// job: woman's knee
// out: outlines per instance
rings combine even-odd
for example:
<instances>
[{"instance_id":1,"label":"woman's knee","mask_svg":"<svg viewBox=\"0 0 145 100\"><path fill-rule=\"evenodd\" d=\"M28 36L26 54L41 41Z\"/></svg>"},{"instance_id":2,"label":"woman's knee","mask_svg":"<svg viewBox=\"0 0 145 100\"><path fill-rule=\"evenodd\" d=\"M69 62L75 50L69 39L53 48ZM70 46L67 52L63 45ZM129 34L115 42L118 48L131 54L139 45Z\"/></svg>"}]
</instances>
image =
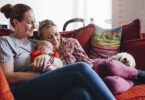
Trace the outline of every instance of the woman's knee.
<instances>
[{"instance_id":1,"label":"woman's knee","mask_svg":"<svg viewBox=\"0 0 145 100\"><path fill-rule=\"evenodd\" d=\"M79 71L79 70L82 71L87 70L91 68L87 63L83 62L79 62L74 64L75 68Z\"/></svg>"},{"instance_id":2,"label":"woman's knee","mask_svg":"<svg viewBox=\"0 0 145 100\"><path fill-rule=\"evenodd\" d=\"M119 68L118 61L107 59L103 59L101 60L100 60L96 67L96 70L95 71L102 77L104 77L108 75L117 75L117 71Z\"/></svg>"},{"instance_id":3,"label":"woman's knee","mask_svg":"<svg viewBox=\"0 0 145 100\"><path fill-rule=\"evenodd\" d=\"M117 76L107 76L103 78L103 80L110 90L114 95L122 93L126 91L132 87L133 86L133 82L131 80L127 80Z\"/></svg>"}]
</instances>

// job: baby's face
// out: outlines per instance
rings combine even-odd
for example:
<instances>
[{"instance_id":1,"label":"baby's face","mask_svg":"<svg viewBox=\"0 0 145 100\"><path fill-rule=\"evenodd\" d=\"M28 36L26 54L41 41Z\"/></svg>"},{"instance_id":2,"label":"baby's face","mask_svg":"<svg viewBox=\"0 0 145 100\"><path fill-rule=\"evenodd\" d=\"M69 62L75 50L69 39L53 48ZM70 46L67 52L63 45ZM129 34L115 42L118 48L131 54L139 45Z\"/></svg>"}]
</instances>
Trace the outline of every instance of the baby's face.
<instances>
[{"instance_id":1,"label":"baby's face","mask_svg":"<svg viewBox=\"0 0 145 100\"><path fill-rule=\"evenodd\" d=\"M53 54L53 48L52 44L44 44L46 45L42 45L40 48L40 51L44 54Z\"/></svg>"}]
</instances>

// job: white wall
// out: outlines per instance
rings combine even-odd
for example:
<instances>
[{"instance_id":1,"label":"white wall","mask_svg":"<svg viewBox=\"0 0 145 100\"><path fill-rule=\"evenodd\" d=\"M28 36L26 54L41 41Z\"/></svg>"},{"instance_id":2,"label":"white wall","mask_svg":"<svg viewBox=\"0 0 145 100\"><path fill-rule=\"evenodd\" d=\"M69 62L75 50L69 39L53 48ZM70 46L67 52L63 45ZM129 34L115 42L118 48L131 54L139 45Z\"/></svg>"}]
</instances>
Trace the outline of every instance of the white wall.
<instances>
[{"instance_id":1,"label":"white wall","mask_svg":"<svg viewBox=\"0 0 145 100\"><path fill-rule=\"evenodd\" d=\"M111 14L112 10L111 12L112 8L112 0L88 0L87 3L88 10L87 13L88 13L87 16L89 19L92 17L94 18L94 22L95 24L101 26L99 27L107 28L111 28L111 23L112 17L111 19L112 15Z\"/></svg>"},{"instance_id":2,"label":"white wall","mask_svg":"<svg viewBox=\"0 0 145 100\"><path fill-rule=\"evenodd\" d=\"M60 31L62 30L62 25L63 27L64 22L72 18L73 16L74 18L73 13L73 9L72 5L73 0L0 0L0 7L1 7L6 4L9 3L11 4L24 3L32 7L35 13L36 19L38 21L44 20L45 19L49 19L53 20L57 24ZM8 21L1 12L0 14L0 23L8 23Z\"/></svg>"},{"instance_id":3,"label":"white wall","mask_svg":"<svg viewBox=\"0 0 145 100\"><path fill-rule=\"evenodd\" d=\"M136 19L140 19L141 21L141 32L145 33L145 5L144 7L145 3L145 0L112 0L112 13L113 11L112 16L112 27L116 27L131 23L132 21Z\"/></svg>"},{"instance_id":4,"label":"white wall","mask_svg":"<svg viewBox=\"0 0 145 100\"><path fill-rule=\"evenodd\" d=\"M107 24L106 22L107 20L111 20L111 0L0 0L0 7L1 7L6 4L10 3L11 4L24 3L32 7L35 13L36 19L38 21L40 21L46 19L50 19L54 21L57 25L59 29L59 31L62 31L63 26L66 21L70 19L78 17L80 18L84 18L86 23L86 25L90 23L90 18L94 18L95 19L94 24L98 25L101 27L105 28L109 28L111 27L111 23ZM67 30L69 30L73 28L76 28L82 26L82 23L78 24L79 23L70 25L69 23L69 27L68 25ZM0 15L0 24L3 23L8 23L8 21L1 12Z\"/></svg>"}]
</instances>

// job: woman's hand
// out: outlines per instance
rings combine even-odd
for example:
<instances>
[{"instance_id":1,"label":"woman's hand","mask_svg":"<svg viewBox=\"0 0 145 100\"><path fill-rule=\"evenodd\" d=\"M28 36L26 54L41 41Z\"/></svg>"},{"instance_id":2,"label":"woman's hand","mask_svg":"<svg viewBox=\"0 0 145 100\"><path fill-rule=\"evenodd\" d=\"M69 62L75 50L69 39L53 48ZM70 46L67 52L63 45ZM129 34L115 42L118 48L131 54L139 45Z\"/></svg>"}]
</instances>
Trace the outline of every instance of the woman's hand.
<instances>
[{"instance_id":1,"label":"woman's hand","mask_svg":"<svg viewBox=\"0 0 145 100\"><path fill-rule=\"evenodd\" d=\"M33 62L29 65L33 70L34 71L45 71L46 69L47 63L49 62L50 58L50 56L46 54L43 54L35 58Z\"/></svg>"}]
</instances>

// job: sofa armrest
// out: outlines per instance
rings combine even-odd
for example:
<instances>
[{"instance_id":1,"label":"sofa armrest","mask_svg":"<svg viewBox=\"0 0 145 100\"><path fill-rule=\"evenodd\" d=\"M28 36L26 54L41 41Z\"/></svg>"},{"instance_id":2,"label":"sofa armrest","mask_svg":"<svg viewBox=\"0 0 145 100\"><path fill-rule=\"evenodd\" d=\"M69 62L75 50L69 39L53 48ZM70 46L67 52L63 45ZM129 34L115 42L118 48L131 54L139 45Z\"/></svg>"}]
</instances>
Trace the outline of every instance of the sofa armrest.
<instances>
[{"instance_id":1,"label":"sofa armrest","mask_svg":"<svg viewBox=\"0 0 145 100\"><path fill-rule=\"evenodd\" d=\"M5 76L2 70L1 65L0 68L0 100L14 100L14 97L10 90L10 89Z\"/></svg>"},{"instance_id":2,"label":"sofa armrest","mask_svg":"<svg viewBox=\"0 0 145 100\"><path fill-rule=\"evenodd\" d=\"M138 69L145 70L145 39L135 39L133 40L129 40L124 42L123 46L123 50L121 51L127 52L131 54L132 54L135 59L136 63L136 68Z\"/></svg>"}]
</instances>

